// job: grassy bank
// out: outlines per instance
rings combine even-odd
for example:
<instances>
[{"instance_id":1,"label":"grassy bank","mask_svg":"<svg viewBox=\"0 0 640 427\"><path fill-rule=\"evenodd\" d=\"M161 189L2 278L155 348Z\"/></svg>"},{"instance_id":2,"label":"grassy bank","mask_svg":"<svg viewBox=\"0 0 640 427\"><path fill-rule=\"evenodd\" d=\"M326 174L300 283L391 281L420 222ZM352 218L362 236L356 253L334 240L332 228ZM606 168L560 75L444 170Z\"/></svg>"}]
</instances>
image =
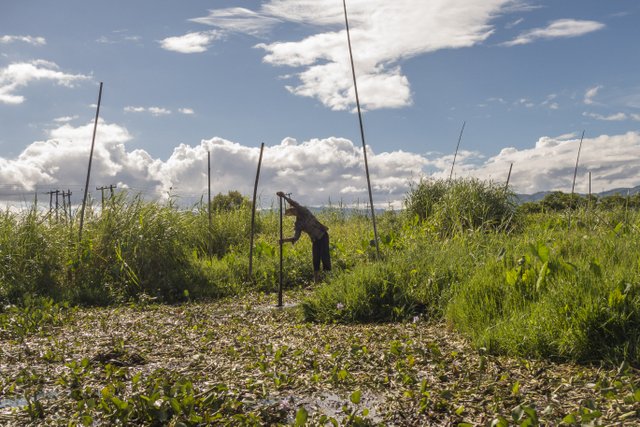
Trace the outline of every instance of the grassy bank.
<instances>
[{"instance_id":1,"label":"grassy bank","mask_svg":"<svg viewBox=\"0 0 640 427\"><path fill-rule=\"evenodd\" d=\"M501 186L472 180L418 183L407 196L407 210L386 213L379 218L381 258L376 257L370 222L364 215L337 209L324 210L318 217L330 227L333 271L301 304L306 321L326 323L376 323L425 319L446 323L469 338L476 347L493 353L585 362L600 361L615 365L625 361L640 366L640 263L638 245L639 215L627 205L601 208L575 203L571 210L517 208L512 194ZM108 305L148 301L172 303L244 295L251 291L274 292L278 284L278 217L273 211L258 214L253 277L248 276L249 229L250 213L246 202L214 211L211 228L203 205L186 211L170 203L153 203L123 196L110 201L102 212L89 210L81 243L77 242L77 224L49 218L35 211L22 214L4 212L0 218L0 302L23 305L25 295L42 296L77 305ZM303 238L295 245L284 245L285 290L309 285L312 277L309 239ZM287 217L284 234L292 233L293 221Z\"/></svg>"}]
</instances>

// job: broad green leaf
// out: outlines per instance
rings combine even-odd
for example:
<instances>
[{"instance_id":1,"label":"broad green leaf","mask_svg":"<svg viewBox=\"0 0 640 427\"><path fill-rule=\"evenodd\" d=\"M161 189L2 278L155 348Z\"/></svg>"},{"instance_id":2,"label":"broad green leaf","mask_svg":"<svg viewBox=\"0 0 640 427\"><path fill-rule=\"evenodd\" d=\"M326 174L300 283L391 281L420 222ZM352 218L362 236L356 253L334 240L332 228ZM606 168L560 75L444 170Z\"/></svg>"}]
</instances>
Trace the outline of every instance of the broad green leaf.
<instances>
[{"instance_id":1,"label":"broad green leaf","mask_svg":"<svg viewBox=\"0 0 640 427\"><path fill-rule=\"evenodd\" d=\"M297 426L302 426L306 424L308 417L308 413L304 406L301 406L296 413L295 424Z\"/></svg>"},{"instance_id":2,"label":"broad green leaf","mask_svg":"<svg viewBox=\"0 0 640 427\"><path fill-rule=\"evenodd\" d=\"M539 242L537 248L537 252L536 252L539 258L543 263L547 263L549 260L550 251L548 246L544 243L543 242Z\"/></svg>"},{"instance_id":3,"label":"broad green leaf","mask_svg":"<svg viewBox=\"0 0 640 427\"><path fill-rule=\"evenodd\" d=\"M540 292L540 291L544 290L546 283L546 279L548 272L548 262L544 262L539 272L538 277L536 284L536 291Z\"/></svg>"},{"instance_id":4,"label":"broad green leaf","mask_svg":"<svg viewBox=\"0 0 640 427\"><path fill-rule=\"evenodd\" d=\"M353 404L359 404L361 399L361 392L360 390L356 390L351 394L350 399Z\"/></svg>"}]
</instances>

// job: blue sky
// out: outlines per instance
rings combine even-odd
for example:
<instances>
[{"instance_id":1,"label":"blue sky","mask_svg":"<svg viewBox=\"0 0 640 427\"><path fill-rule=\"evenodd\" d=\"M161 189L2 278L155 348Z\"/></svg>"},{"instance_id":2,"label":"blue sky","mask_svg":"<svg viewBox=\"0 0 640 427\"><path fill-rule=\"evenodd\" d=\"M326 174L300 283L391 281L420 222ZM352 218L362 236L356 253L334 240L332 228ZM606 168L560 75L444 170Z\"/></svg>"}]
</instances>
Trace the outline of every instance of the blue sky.
<instances>
[{"instance_id":1,"label":"blue sky","mask_svg":"<svg viewBox=\"0 0 640 427\"><path fill-rule=\"evenodd\" d=\"M267 145L262 191L267 195L286 188L312 205L342 198L348 202L367 198L362 173L359 129L352 94L341 0L201 1L152 0L98 2L82 0L33 1L3 0L0 6L0 196L26 199L24 194L58 188L82 188L99 81L104 83L94 185L116 184L159 196L171 190L192 198L206 189L201 166L207 150L212 152L215 191L237 189L250 194L259 144ZM372 153L374 197L382 204L400 201L410 182L422 176L447 177L462 121L466 123L455 175L504 180L510 163L514 163L513 184L517 191L569 190L579 135L585 130L584 161L580 176L592 170L598 190L640 184L640 54L640 2L629 0L510 1L506 0L348 0L354 54L367 140Z\"/></svg>"}]
</instances>

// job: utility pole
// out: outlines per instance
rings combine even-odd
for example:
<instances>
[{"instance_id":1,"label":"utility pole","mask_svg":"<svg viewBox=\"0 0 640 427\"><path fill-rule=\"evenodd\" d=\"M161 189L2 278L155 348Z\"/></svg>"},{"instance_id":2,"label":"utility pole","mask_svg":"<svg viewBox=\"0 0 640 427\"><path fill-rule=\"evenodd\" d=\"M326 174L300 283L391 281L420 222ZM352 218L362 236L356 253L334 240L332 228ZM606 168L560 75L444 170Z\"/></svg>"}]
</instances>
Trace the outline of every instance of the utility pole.
<instances>
[{"instance_id":1,"label":"utility pole","mask_svg":"<svg viewBox=\"0 0 640 427\"><path fill-rule=\"evenodd\" d=\"M95 187L97 191L101 191L101 210L104 211L104 201L105 203L104 194L104 190L108 188L109 187L103 186L99 187Z\"/></svg>"},{"instance_id":2,"label":"utility pole","mask_svg":"<svg viewBox=\"0 0 640 427\"><path fill-rule=\"evenodd\" d=\"M56 189L54 192L55 196L55 214L56 222L60 221L59 220L59 200L60 190Z\"/></svg>"},{"instance_id":3,"label":"utility pole","mask_svg":"<svg viewBox=\"0 0 640 427\"><path fill-rule=\"evenodd\" d=\"M72 216L71 197L72 193L69 188L68 190L67 188L67 195L68 201L67 205L69 210L69 217L70 221L72 220Z\"/></svg>"},{"instance_id":4,"label":"utility pole","mask_svg":"<svg viewBox=\"0 0 640 427\"><path fill-rule=\"evenodd\" d=\"M101 206L102 210L104 210L105 200L104 191L108 189L110 190L110 200L113 200L114 196L114 189L117 188L117 185L110 185L108 186L95 187L97 191L101 191Z\"/></svg>"},{"instance_id":5,"label":"utility pole","mask_svg":"<svg viewBox=\"0 0 640 427\"><path fill-rule=\"evenodd\" d=\"M48 217L49 215L49 221L51 221L52 214L53 208L53 197L54 191L49 191L44 194L48 194L50 196L49 205L49 212Z\"/></svg>"},{"instance_id":6,"label":"utility pole","mask_svg":"<svg viewBox=\"0 0 640 427\"><path fill-rule=\"evenodd\" d=\"M61 194L62 194L62 201L63 209L64 213L65 221L67 220L67 206L66 199L67 193L63 190Z\"/></svg>"}]
</instances>

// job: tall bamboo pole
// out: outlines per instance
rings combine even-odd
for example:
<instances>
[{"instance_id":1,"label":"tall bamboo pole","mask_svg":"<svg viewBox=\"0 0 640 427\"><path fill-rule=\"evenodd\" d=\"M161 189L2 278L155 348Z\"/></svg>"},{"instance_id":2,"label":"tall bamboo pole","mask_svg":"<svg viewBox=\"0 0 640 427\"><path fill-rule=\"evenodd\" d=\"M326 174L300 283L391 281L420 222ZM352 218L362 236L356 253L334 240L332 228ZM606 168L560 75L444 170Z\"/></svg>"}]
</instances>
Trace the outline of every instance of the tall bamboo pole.
<instances>
[{"instance_id":1,"label":"tall bamboo pole","mask_svg":"<svg viewBox=\"0 0 640 427\"><path fill-rule=\"evenodd\" d=\"M278 307L282 307L283 305L283 249L283 197L279 197L279 278L278 301Z\"/></svg>"},{"instance_id":2,"label":"tall bamboo pole","mask_svg":"<svg viewBox=\"0 0 640 427\"><path fill-rule=\"evenodd\" d=\"M255 218L257 198L257 191L259 180L261 165L263 154L264 146L264 142L261 144L259 157L256 175L253 194L252 212L251 219L250 243L249 260L249 269L248 273L250 281L253 277L253 261L252 263L253 257L254 238L255 228Z\"/></svg>"},{"instance_id":3,"label":"tall bamboo pole","mask_svg":"<svg viewBox=\"0 0 640 427\"><path fill-rule=\"evenodd\" d=\"M575 187L575 183L577 174L578 167L580 155L582 145L585 132L584 130L583 130L579 145L576 162L574 170L573 180L572 185L571 194L573 197Z\"/></svg>"},{"instance_id":4,"label":"tall bamboo pole","mask_svg":"<svg viewBox=\"0 0 640 427\"><path fill-rule=\"evenodd\" d=\"M585 132L585 130L583 130L580 140L574 171L571 191L571 195L569 203L569 213L568 226L571 227L571 210L573 207L573 200L574 196L575 184L577 173L578 168L581 149Z\"/></svg>"},{"instance_id":5,"label":"tall bamboo pole","mask_svg":"<svg viewBox=\"0 0 640 427\"><path fill-rule=\"evenodd\" d=\"M353 57L350 34L346 4L346 0L343 0L343 5L347 37L354 89L359 120L359 124L363 151L365 168L368 190L372 219L376 251L377 257L380 258L380 253L377 230L375 212L373 201L367 155L363 122L357 86L357 82Z\"/></svg>"},{"instance_id":6,"label":"tall bamboo pole","mask_svg":"<svg viewBox=\"0 0 640 427\"><path fill-rule=\"evenodd\" d=\"M103 85L103 82L100 82L98 100L94 124L92 140L89 159L87 176L84 191L83 200L81 208L80 216L79 229L79 242L81 242L82 238L83 225L84 221L84 216L88 192L92 162L93 152L94 152L95 140L100 108Z\"/></svg>"},{"instance_id":7,"label":"tall bamboo pole","mask_svg":"<svg viewBox=\"0 0 640 427\"><path fill-rule=\"evenodd\" d=\"M457 156L461 140L463 133L465 127L466 121L463 121L463 125L462 125L457 144L453 160L449 178L449 182L452 179L455 163Z\"/></svg>"},{"instance_id":8,"label":"tall bamboo pole","mask_svg":"<svg viewBox=\"0 0 640 427\"><path fill-rule=\"evenodd\" d=\"M508 175L505 186L505 193L508 190L510 179L512 171L513 163L511 163L510 166L509 170Z\"/></svg>"},{"instance_id":9,"label":"tall bamboo pole","mask_svg":"<svg viewBox=\"0 0 640 427\"><path fill-rule=\"evenodd\" d=\"M211 170L210 151L207 152L208 160L207 174L208 184L208 201L207 205L208 219L208 248L209 246L208 253L211 257L213 248L212 239L212 224L211 201Z\"/></svg>"}]
</instances>

